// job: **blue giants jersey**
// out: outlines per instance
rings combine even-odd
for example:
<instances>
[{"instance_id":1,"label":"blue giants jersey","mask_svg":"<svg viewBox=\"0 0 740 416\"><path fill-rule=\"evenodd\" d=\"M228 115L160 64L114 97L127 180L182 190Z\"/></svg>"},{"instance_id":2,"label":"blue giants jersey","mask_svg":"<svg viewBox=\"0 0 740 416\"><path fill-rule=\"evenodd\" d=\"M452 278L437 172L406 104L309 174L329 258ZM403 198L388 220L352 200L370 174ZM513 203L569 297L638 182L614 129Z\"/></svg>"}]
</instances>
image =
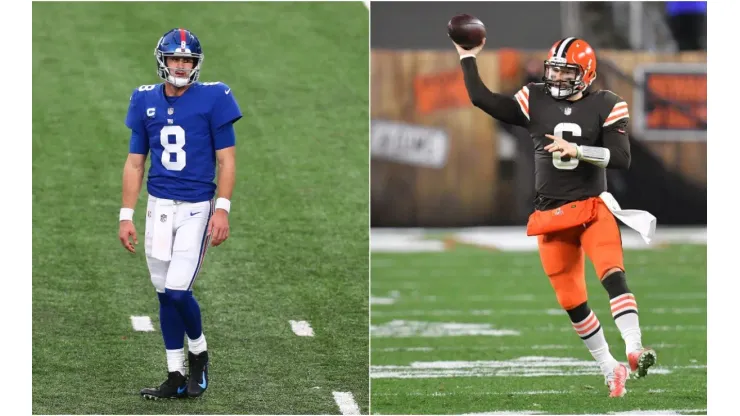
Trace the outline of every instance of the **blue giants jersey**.
<instances>
[{"instance_id":1,"label":"blue giants jersey","mask_svg":"<svg viewBox=\"0 0 740 416\"><path fill-rule=\"evenodd\" d=\"M130 153L146 154L151 153L151 166L148 173L147 190L150 195L160 198L191 202L199 202L212 199L215 194L216 151L234 145L233 134L230 139L218 140L225 135L216 134L242 117L241 111L228 85L218 82L203 83L197 82L189 87L181 97L166 97L163 83L138 87L133 91L125 124L132 130Z\"/></svg>"}]
</instances>

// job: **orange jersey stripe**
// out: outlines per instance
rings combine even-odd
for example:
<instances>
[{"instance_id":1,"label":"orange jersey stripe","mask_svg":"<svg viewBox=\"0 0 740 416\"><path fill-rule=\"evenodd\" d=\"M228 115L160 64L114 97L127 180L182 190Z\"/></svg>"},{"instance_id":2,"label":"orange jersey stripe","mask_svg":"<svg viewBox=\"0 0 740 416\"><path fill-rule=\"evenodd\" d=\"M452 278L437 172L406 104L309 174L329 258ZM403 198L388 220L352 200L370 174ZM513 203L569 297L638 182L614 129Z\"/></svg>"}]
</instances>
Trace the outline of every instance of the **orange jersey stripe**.
<instances>
[{"instance_id":1,"label":"orange jersey stripe","mask_svg":"<svg viewBox=\"0 0 740 416\"><path fill-rule=\"evenodd\" d=\"M519 91L523 93L524 97L528 103L529 95L529 91L527 86L525 86Z\"/></svg>"},{"instance_id":2,"label":"orange jersey stripe","mask_svg":"<svg viewBox=\"0 0 740 416\"><path fill-rule=\"evenodd\" d=\"M605 127L612 124L620 119L625 117L629 117L629 112L627 102L622 101L615 104L610 113L607 117L603 125Z\"/></svg>"},{"instance_id":3,"label":"orange jersey stripe","mask_svg":"<svg viewBox=\"0 0 740 416\"><path fill-rule=\"evenodd\" d=\"M529 119L529 115L528 100L524 95L523 91L519 91L516 95L515 97L524 115Z\"/></svg>"}]
</instances>

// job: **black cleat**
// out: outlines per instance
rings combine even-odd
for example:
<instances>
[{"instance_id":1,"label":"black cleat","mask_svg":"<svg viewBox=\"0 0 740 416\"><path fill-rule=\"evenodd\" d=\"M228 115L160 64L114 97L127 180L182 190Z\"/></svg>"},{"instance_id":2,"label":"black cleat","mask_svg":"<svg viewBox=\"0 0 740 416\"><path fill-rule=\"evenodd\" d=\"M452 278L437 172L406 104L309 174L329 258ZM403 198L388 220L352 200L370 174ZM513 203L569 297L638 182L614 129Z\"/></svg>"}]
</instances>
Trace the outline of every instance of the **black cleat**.
<instances>
[{"instance_id":1,"label":"black cleat","mask_svg":"<svg viewBox=\"0 0 740 416\"><path fill-rule=\"evenodd\" d=\"M187 388L187 378L178 371L173 372L169 372L167 380L162 383L158 388L145 388L140 391L143 398L150 399L160 399L183 398L187 396L186 392Z\"/></svg>"},{"instance_id":2,"label":"black cleat","mask_svg":"<svg viewBox=\"0 0 740 416\"><path fill-rule=\"evenodd\" d=\"M190 397L199 397L204 393L208 385L208 352L205 351L197 355L190 352L188 353L189 375L189 381L187 387L187 395Z\"/></svg>"}]
</instances>

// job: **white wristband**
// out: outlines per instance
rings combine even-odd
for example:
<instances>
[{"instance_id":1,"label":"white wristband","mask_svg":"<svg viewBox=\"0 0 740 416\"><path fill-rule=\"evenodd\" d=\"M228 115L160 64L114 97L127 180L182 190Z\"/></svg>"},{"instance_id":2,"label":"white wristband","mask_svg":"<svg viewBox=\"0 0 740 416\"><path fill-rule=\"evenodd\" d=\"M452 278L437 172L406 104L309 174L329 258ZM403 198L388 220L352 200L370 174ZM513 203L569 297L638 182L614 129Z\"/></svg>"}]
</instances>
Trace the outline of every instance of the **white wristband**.
<instances>
[{"instance_id":1,"label":"white wristband","mask_svg":"<svg viewBox=\"0 0 740 416\"><path fill-rule=\"evenodd\" d=\"M471 57L476 58L476 55L474 54L465 54L460 56L460 60L465 59L463 58Z\"/></svg>"},{"instance_id":2,"label":"white wristband","mask_svg":"<svg viewBox=\"0 0 740 416\"><path fill-rule=\"evenodd\" d=\"M129 220L127 221L132 221L134 212L134 209L128 208L121 208L119 216L119 222L122 221Z\"/></svg>"},{"instance_id":3,"label":"white wristband","mask_svg":"<svg viewBox=\"0 0 740 416\"><path fill-rule=\"evenodd\" d=\"M229 200L225 198L217 198L215 208L218 209L222 209L226 211L228 214L230 211L230 204L231 204Z\"/></svg>"}]
</instances>

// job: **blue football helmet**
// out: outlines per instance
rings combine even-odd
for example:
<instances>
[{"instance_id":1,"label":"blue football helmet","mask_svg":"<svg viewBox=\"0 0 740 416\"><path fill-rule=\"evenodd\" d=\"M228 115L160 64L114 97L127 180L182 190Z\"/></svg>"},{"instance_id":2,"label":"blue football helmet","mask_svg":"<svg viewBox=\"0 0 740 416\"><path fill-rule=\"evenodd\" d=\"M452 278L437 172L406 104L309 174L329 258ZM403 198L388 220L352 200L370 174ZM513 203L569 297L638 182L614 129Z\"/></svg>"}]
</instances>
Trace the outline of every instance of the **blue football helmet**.
<instances>
[{"instance_id":1,"label":"blue football helmet","mask_svg":"<svg viewBox=\"0 0 740 416\"><path fill-rule=\"evenodd\" d=\"M198 80L202 63L204 58L200 42L194 34L186 29L175 28L169 31L162 36L158 42L154 52L157 62L157 72L159 77L177 87L182 87L193 83ZM183 77L176 77L174 73L167 67L166 60L167 57L188 57L194 59L194 65L188 76Z\"/></svg>"}]
</instances>

